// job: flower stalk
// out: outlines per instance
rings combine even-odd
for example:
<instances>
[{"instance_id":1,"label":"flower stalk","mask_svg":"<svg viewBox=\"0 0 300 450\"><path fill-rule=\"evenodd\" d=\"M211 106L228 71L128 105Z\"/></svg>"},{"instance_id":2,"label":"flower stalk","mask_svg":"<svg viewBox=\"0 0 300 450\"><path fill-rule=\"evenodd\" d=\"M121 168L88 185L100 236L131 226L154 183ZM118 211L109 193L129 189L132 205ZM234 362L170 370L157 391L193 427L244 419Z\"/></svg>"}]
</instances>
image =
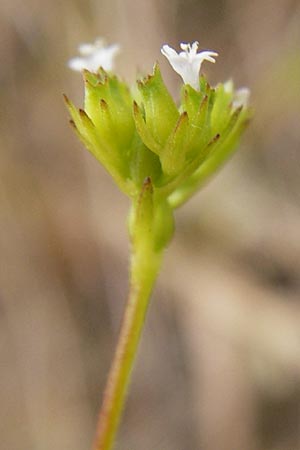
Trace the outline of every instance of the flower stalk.
<instances>
[{"instance_id":1,"label":"flower stalk","mask_svg":"<svg viewBox=\"0 0 300 450\"><path fill-rule=\"evenodd\" d=\"M104 393L103 401L99 416L95 440L93 450L110 450L114 442L127 394L130 378L139 344L152 289L159 269L159 262L160 258L155 257L155 261L150 261L151 255L141 254L132 254L132 263L130 287L129 294L116 349L112 365L109 374L106 387ZM143 276L139 268L138 261L143 258L148 257L149 265L147 269L147 277Z\"/></svg>"},{"instance_id":2,"label":"flower stalk","mask_svg":"<svg viewBox=\"0 0 300 450\"><path fill-rule=\"evenodd\" d=\"M131 243L130 281L129 294L120 330L117 346L104 393L103 401L99 416L96 435L93 450L110 450L113 445L123 409L133 367L141 336L149 303L151 292L158 274L163 253L162 249L157 251L152 237L151 220L148 213L152 195L151 179L146 179L139 197L133 206L130 228L133 232ZM148 230L144 229L141 235L142 229L148 227Z\"/></svg>"},{"instance_id":3,"label":"flower stalk","mask_svg":"<svg viewBox=\"0 0 300 450\"><path fill-rule=\"evenodd\" d=\"M178 53L166 44L160 50L183 80L180 106L176 105L163 80L157 63L152 74L137 82L137 89L133 89L110 72L119 45L104 47L102 40L90 45L86 44L80 47L81 56L71 60L70 65L74 70L83 70L85 89L84 109L78 109L65 97L67 107L72 118L71 123L77 135L85 146L110 174L122 192L130 198L132 203L128 224L129 233L131 241L130 282L129 294L116 351L109 374L102 405L93 450L112 450L123 408L153 286L159 271L163 252L172 237L174 229L174 210L188 200L222 165L236 149L240 137L251 116L251 111L248 105L249 91L245 88L235 91L231 81L211 87L204 76L199 74L202 61L214 62L218 53L208 50L197 53L199 43L181 44L182 52Z\"/></svg>"}]
</instances>

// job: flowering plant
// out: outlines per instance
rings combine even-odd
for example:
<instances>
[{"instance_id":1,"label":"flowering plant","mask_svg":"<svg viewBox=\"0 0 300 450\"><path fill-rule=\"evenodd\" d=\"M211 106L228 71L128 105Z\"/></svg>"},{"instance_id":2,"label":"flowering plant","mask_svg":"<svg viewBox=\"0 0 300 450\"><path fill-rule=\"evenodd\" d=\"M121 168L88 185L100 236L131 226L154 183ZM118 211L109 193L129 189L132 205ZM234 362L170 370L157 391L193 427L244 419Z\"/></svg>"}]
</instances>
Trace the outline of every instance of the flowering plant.
<instances>
[{"instance_id":1,"label":"flowering plant","mask_svg":"<svg viewBox=\"0 0 300 450\"><path fill-rule=\"evenodd\" d=\"M86 147L103 165L123 192L133 200L128 223L132 246L131 263L131 284L128 304L125 313L118 346L105 393L94 450L109 450L113 444L122 409L132 367L145 317L151 291L159 270L163 251L170 240L174 229L173 211L187 200L222 164L234 151L251 114L248 104L249 91L245 88L235 91L231 81L212 88L204 76L199 74L203 61L215 62L216 52L210 51L197 52L199 43L182 44L180 54L166 44L160 50L183 80L180 106L176 105L163 80L158 63L154 67L153 73L145 78L137 81L138 91L131 90L129 86L111 72L114 57L119 49L117 45L105 47L102 41L98 41L93 45L85 44L80 47L81 56L70 61L70 67L76 70L83 70L85 89L84 109L78 109L66 98L74 129L80 139Z\"/></svg>"}]
</instances>

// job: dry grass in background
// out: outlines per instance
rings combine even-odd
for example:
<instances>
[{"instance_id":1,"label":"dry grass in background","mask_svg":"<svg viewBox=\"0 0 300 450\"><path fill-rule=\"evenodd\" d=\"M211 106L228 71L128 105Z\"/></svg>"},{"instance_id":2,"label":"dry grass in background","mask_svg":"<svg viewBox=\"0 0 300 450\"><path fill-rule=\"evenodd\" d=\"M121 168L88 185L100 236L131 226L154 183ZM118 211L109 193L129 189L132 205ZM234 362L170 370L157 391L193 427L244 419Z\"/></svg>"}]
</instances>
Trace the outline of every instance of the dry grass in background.
<instances>
[{"instance_id":1,"label":"dry grass in background","mask_svg":"<svg viewBox=\"0 0 300 450\"><path fill-rule=\"evenodd\" d=\"M202 46L220 52L217 64L206 68L213 83L232 76L238 85L250 85L256 114L239 152L218 177L177 214L177 234L166 255L163 272L154 296L121 432L116 450L300 450L300 150L299 118L300 114L300 10L298 1L288 0L160 1L108 0L70 1L0 0L1 55L0 78L1 121L0 126L0 315L1 387L0 437L2 450L82 450L90 447L104 383L114 347L127 290L127 240L125 222L128 204L102 169L76 140L68 126L68 116L60 96L63 91L81 103L83 87L80 76L66 69L66 60L75 54L78 42L91 40L100 35L122 44L123 52L118 61L118 72L131 81L137 70L149 71L157 58L174 94L179 81L159 52L162 42L177 46L180 41L199 40Z\"/></svg>"}]
</instances>

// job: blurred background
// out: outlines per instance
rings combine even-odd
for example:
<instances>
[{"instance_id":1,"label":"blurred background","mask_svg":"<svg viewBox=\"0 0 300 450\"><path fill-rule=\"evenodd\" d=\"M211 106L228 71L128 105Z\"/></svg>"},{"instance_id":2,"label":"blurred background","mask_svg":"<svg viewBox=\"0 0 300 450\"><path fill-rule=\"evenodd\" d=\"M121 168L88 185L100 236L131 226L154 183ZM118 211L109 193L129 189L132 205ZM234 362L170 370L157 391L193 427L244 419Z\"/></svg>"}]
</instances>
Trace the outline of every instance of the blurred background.
<instances>
[{"instance_id":1,"label":"blurred background","mask_svg":"<svg viewBox=\"0 0 300 450\"><path fill-rule=\"evenodd\" d=\"M1 374L0 397L0 440L2 450L81 450L90 448L106 376L114 349L127 291L128 240L125 223L129 204L102 168L78 141L68 124L69 119L61 97L64 91L79 107L84 96L81 75L67 69L66 61L77 54L77 45L103 35L110 43L120 42L122 49L115 70L131 83L137 73L148 73L157 59L160 63L164 77L174 95L178 96L179 79L159 52L164 42L178 49L179 42L199 40L201 48L219 51L217 65L205 64L203 68L212 84L232 78L238 87L249 85L256 113L237 153L218 176L177 213L177 233L166 254L162 272L153 297L116 450L300 450L300 63L300 5L298 0L167 0L51 0L0 0L0 118L0 354Z\"/></svg>"}]
</instances>

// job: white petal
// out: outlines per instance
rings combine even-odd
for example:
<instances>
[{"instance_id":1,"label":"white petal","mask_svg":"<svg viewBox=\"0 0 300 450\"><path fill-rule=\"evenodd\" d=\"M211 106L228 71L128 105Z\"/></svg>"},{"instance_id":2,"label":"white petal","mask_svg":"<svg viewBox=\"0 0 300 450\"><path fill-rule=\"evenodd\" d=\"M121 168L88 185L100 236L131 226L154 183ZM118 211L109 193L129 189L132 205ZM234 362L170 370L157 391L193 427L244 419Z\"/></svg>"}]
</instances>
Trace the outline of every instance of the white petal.
<instances>
[{"instance_id":1,"label":"white petal","mask_svg":"<svg viewBox=\"0 0 300 450\"><path fill-rule=\"evenodd\" d=\"M195 58L200 59L201 59L201 61L207 60L208 61L214 63L216 62L215 58L212 57L218 57L218 53L211 51L203 51L195 55Z\"/></svg>"},{"instance_id":2,"label":"white petal","mask_svg":"<svg viewBox=\"0 0 300 450\"><path fill-rule=\"evenodd\" d=\"M186 84L190 84L194 86L195 85L195 81L189 65L187 65L186 57L186 53L184 51L184 57L181 53L179 54L173 49L167 45L164 45L161 50L162 54L167 58L172 67L182 78L185 83Z\"/></svg>"},{"instance_id":3,"label":"white petal","mask_svg":"<svg viewBox=\"0 0 300 450\"><path fill-rule=\"evenodd\" d=\"M185 52L191 51L190 50L190 44L188 43L180 43L180 48Z\"/></svg>"},{"instance_id":4,"label":"white petal","mask_svg":"<svg viewBox=\"0 0 300 450\"><path fill-rule=\"evenodd\" d=\"M242 106L247 106L249 101L250 94L250 90L248 88L244 87L242 87L235 92L233 102L233 106L234 108L238 108Z\"/></svg>"},{"instance_id":5,"label":"white petal","mask_svg":"<svg viewBox=\"0 0 300 450\"><path fill-rule=\"evenodd\" d=\"M70 59L68 62L68 67L72 69L72 70L79 71L83 70L85 67L85 62L84 58L78 57L77 57Z\"/></svg>"},{"instance_id":6,"label":"white petal","mask_svg":"<svg viewBox=\"0 0 300 450\"><path fill-rule=\"evenodd\" d=\"M169 59L170 58L178 58L179 56L177 52L172 48L169 46L165 44L161 49L161 53L166 57Z\"/></svg>"},{"instance_id":7,"label":"white petal","mask_svg":"<svg viewBox=\"0 0 300 450\"><path fill-rule=\"evenodd\" d=\"M234 89L234 85L232 79L230 79L225 82L224 81L223 87L224 85L224 91L227 93L232 94Z\"/></svg>"},{"instance_id":8,"label":"white petal","mask_svg":"<svg viewBox=\"0 0 300 450\"><path fill-rule=\"evenodd\" d=\"M78 46L78 50L81 55L86 56L84 55L89 55L93 53L95 49L95 45L93 44L87 43L83 43Z\"/></svg>"},{"instance_id":9,"label":"white petal","mask_svg":"<svg viewBox=\"0 0 300 450\"><path fill-rule=\"evenodd\" d=\"M173 68L182 78L185 84L190 84L194 89L199 89L199 74L201 67L202 62L206 60L214 63L215 61L214 57L219 55L215 52L209 50L197 53L199 43L196 41L191 44L187 43L181 43L180 46L182 50L179 54L173 49L167 45L163 45L161 50L162 54L166 57Z\"/></svg>"},{"instance_id":10,"label":"white petal","mask_svg":"<svg viewBox=\"0 0 300 450\"><path fill-rule=\"evenodd\" d=\"M197 42L196 40L191 46L190 52L192 55L196 55L197 53L198 48L199 44L198 40Z\"/></svg>"},{"instance_id":11,"label":"white petal","mask_svg":"<svg viewBox=\"0 0 300 450\"><path fill-rule=\"evenodd\" d=\"M72 69L78 71L85 69L96 72L101 66L105 70L112 70L114 63L114 59L120 48L118 44L114 44L109 46L105 46L103 40L97 39L94 44L81 44L79 47L79 52L82 56L73 58L68 62L68 66Z\"/></svg>"}]
</instances>

